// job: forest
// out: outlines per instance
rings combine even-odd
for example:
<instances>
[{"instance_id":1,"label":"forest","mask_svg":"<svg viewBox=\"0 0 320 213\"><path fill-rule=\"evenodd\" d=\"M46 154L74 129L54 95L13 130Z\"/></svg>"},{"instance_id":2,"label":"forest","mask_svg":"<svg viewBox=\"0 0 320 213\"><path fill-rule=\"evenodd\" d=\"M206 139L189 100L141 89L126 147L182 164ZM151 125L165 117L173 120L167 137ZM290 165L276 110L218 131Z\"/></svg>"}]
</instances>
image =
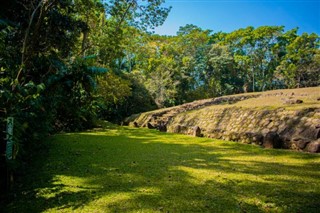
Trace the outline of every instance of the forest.
<instances>
[{"instance_id":1,"label":"forest","mask_svg":"<svg viewBox=\"0 0 320 213\"><path fill-rule=\"evenodd\" d=\"M320 86L320 63L319 34L298 33L298 28L286 30L284 26L261 26L256 28L251 26L228 33L201 28L192 24L181 27L175 36L161 36L153 33L154 28L163 24L171 9L163 6L164 0L141 1L133 0L13 0L2 2L0 10L0 130L1 153L5 150L5 133L8 116L14 118L14 161L10 168L15 169L23 166L21 159L27 159L41 146L41 142L46 136L59 132L79 131L93 127L99 119L119 123L126 117L136 113L173 106L196 100L232 94L263 91L277 89Z\"/></svg>"}]
</instances>

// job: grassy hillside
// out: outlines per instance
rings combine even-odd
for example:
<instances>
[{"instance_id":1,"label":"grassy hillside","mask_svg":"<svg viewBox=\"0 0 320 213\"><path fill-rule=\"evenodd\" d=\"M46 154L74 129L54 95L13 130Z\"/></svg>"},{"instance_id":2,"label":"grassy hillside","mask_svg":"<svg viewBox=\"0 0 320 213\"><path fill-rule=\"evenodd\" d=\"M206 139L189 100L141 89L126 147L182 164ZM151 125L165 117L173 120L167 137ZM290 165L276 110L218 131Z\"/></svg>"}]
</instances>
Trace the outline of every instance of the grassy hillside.
<instances>
[{"instance_id":1,"label":"grassy hillside","mask_svg":"<svg viewBox=\"0 0 320 213\"><path fill-rule=\"evenodd\" d=\"M127 119L127 123L131 121L131 125L143 127L156 127L162 131L166 131L191 135L195 134L193 130L196 128L200 129L203 136L260 145L267 147L291 149L310 152L320 152L320 87L308 88L280 90L256 93L241 94L197 101L169 108L153 111L131 116ZM272 138L266 140L271 134Z\"/></svg>"},{"instance_id":2,"label":"grassy hillside","mask_svg":"<svg viewBox=\"0 0 320 213\"><path fill-rule=\"evenodd\" d=\"M291 89L270 91L259 93L255 93L261 95L256 98L249 99L236 103L235 106L252 108L253 107L260 107L262 108L267 107L276 108L283 107L290 110L315 107L320 108L320 100L316 100L320 98L320 87L314 87L312 88ZM304 101L300 104L291 104L287 102L290 100L295 100L297 99Z\"/></svg>"},{"instance_id":3,"label":"grassy hillside","mask_svg":"<svg viewBox=\"0 0 320 213\"><path fill-rule=\"evenodd\" d=\"M197 110L201 108L206 108L211 106L215 108L222 108L239 107L259 109L270 109L283 108L289 110L293 110L309 108L320 108L320 87L313 87L309 88L289 89L268 91L264 92L248 93L226 96L215 98L217 99L221 99L221 101L215 102L211 99L200 100L178 106L143 113L139 120L136 121L142 125L146 121L142 119L155 114L161 114L170 113L178 111L181 112L189 111L193 110ZM301 100L304 102L299 104L294 104L290 103L290 100ZM140 115L134 115L129 117L126 122L132 121ZM181 111L178 109L182 109Z\"/></svg>"},{"instance_id":4,"label":"grassy hillside","mask_svg":"<svg viewBox=\"0 0 320 213\"><path fill-rule=\"evenodd\" d=\"M312 212L318 212L320 196L320 159L319 155L278 150L266 150L258 147L203 138L195 138L189 136L158 132L154 130L125 127L108 127L110 128L87 132L55 135L47 140L48 152L40 153L26 175L16 185L16 193L14 199L7 208L2 210L6 212L160 212Z\"/></svg>"}]
</instances>

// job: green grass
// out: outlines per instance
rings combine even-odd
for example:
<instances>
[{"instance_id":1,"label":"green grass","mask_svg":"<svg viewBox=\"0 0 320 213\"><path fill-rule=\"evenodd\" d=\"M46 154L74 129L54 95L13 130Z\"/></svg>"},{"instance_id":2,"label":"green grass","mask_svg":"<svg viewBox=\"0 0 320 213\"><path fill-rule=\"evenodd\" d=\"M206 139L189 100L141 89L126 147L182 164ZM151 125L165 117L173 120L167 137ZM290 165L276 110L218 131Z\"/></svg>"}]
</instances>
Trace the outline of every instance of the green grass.
<instances>
[{"instance_id":1,"label":"green grass","mask_svg":"<svg viewBox=\"0 0 320 213\"><path fill-rule=\"evenodd\" d=\"M320 196L320 156L316 154L301 153L283 150L269 150L250 145L246 145L203 138L194 138L189 136L161 133L153 130L124 127L115 127L108 129L88 132L56 135L47 140L49 151L45 153L40 153L37 159L29 170L27 175L16 185L16 197L7 207L6 212L156 212L311 212L318 212Z\"/></svg>"},{"instance_id":2,"label":"green grass","mask_svg":"<svg viewBox=\"0 0 320 213\"><path fill-rule=\"evenodd\" d=\"M320 87L311 87L309 88L291 89L275 90L259 93L263 95L257 98L253 98L238 102L233 105L239 107L252 108L263 109L270 108L268 109L284 108L287 110L299 110L307 108L320 108L320 102L316 100L320 97ZM303 101L303 104L288 104L284 102L290 99L294 99L294 100L298 99ZM279 95L273 95L277 93Z\"/></svg>"}]
</instances>

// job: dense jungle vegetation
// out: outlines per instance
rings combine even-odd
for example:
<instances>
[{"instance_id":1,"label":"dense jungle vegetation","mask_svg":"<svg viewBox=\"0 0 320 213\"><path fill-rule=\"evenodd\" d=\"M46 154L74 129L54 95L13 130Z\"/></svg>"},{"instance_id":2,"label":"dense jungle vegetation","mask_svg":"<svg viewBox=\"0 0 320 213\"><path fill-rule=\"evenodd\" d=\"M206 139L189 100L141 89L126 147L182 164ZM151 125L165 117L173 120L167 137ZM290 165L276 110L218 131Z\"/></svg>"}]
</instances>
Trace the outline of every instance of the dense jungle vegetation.
<instances>
[{"instance_id":1,"label":"dense jungle vegetation","mask_svg":"<svg viewBox=\"0 0 320 213\"><path fill-rule=\"evenodd\" d=\"M318 34L298 33L298 28L287 30L282 26L263 26L255 28L251 26L228 33L201 28L191 24L181 27L175 36L163 36L152 34L153 29L163 23L171 10L163 6L164 0L139 1L135 0L12 0L1 3L0 14L0 124L1 152L5 149L4 131L7 117L14 117L14 146L16 162L21 162L20 158L29 158L45 136L62 131L78 131L92 127L99 118L119 123L126 116L143 111L172 106L199 99L214 97L229 94L277 89L316 86L320 85L320 61L319 38ZM24 164L10 165L13 169Z\"/></svg>"}]
</instances>

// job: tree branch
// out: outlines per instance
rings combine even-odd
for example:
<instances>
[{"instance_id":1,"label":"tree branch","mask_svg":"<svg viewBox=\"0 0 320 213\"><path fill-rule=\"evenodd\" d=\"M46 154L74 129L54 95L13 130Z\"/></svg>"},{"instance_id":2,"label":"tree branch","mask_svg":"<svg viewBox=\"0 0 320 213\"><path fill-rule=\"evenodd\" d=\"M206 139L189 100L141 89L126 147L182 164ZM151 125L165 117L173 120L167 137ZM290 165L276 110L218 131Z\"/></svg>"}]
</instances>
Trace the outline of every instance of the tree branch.
<instances>
[{"instance_id":1,"label":"tree branch","mask_svg":"<svg viewBox=\"0 0 320 213\"><path fill-rule=\"evenodd\" d=\"M18 81L14 83L19 83L20 77L25 64L26 56L27 47L28 39L31 27L36 13L39 9L41 6L46 0L41 0L37 6L32 13L30 18L28 26L26 30L23 42L22 51L21 63L20 68L16 77L16 81Z\"/></svg>"},{"instance_id":2,"label":"tree branch","mask_svg":"<svg viewBox=\"0 0 320 213\"><path fill-rule=\"evenodd\" d=\"M129 10L133 5L134 7L135 1L133 1L130 3L129 4L127 8L121 17L117 27L116 30L117 32L120 28L120 27L129 11Z\"/></svg>"}]
</instances>

